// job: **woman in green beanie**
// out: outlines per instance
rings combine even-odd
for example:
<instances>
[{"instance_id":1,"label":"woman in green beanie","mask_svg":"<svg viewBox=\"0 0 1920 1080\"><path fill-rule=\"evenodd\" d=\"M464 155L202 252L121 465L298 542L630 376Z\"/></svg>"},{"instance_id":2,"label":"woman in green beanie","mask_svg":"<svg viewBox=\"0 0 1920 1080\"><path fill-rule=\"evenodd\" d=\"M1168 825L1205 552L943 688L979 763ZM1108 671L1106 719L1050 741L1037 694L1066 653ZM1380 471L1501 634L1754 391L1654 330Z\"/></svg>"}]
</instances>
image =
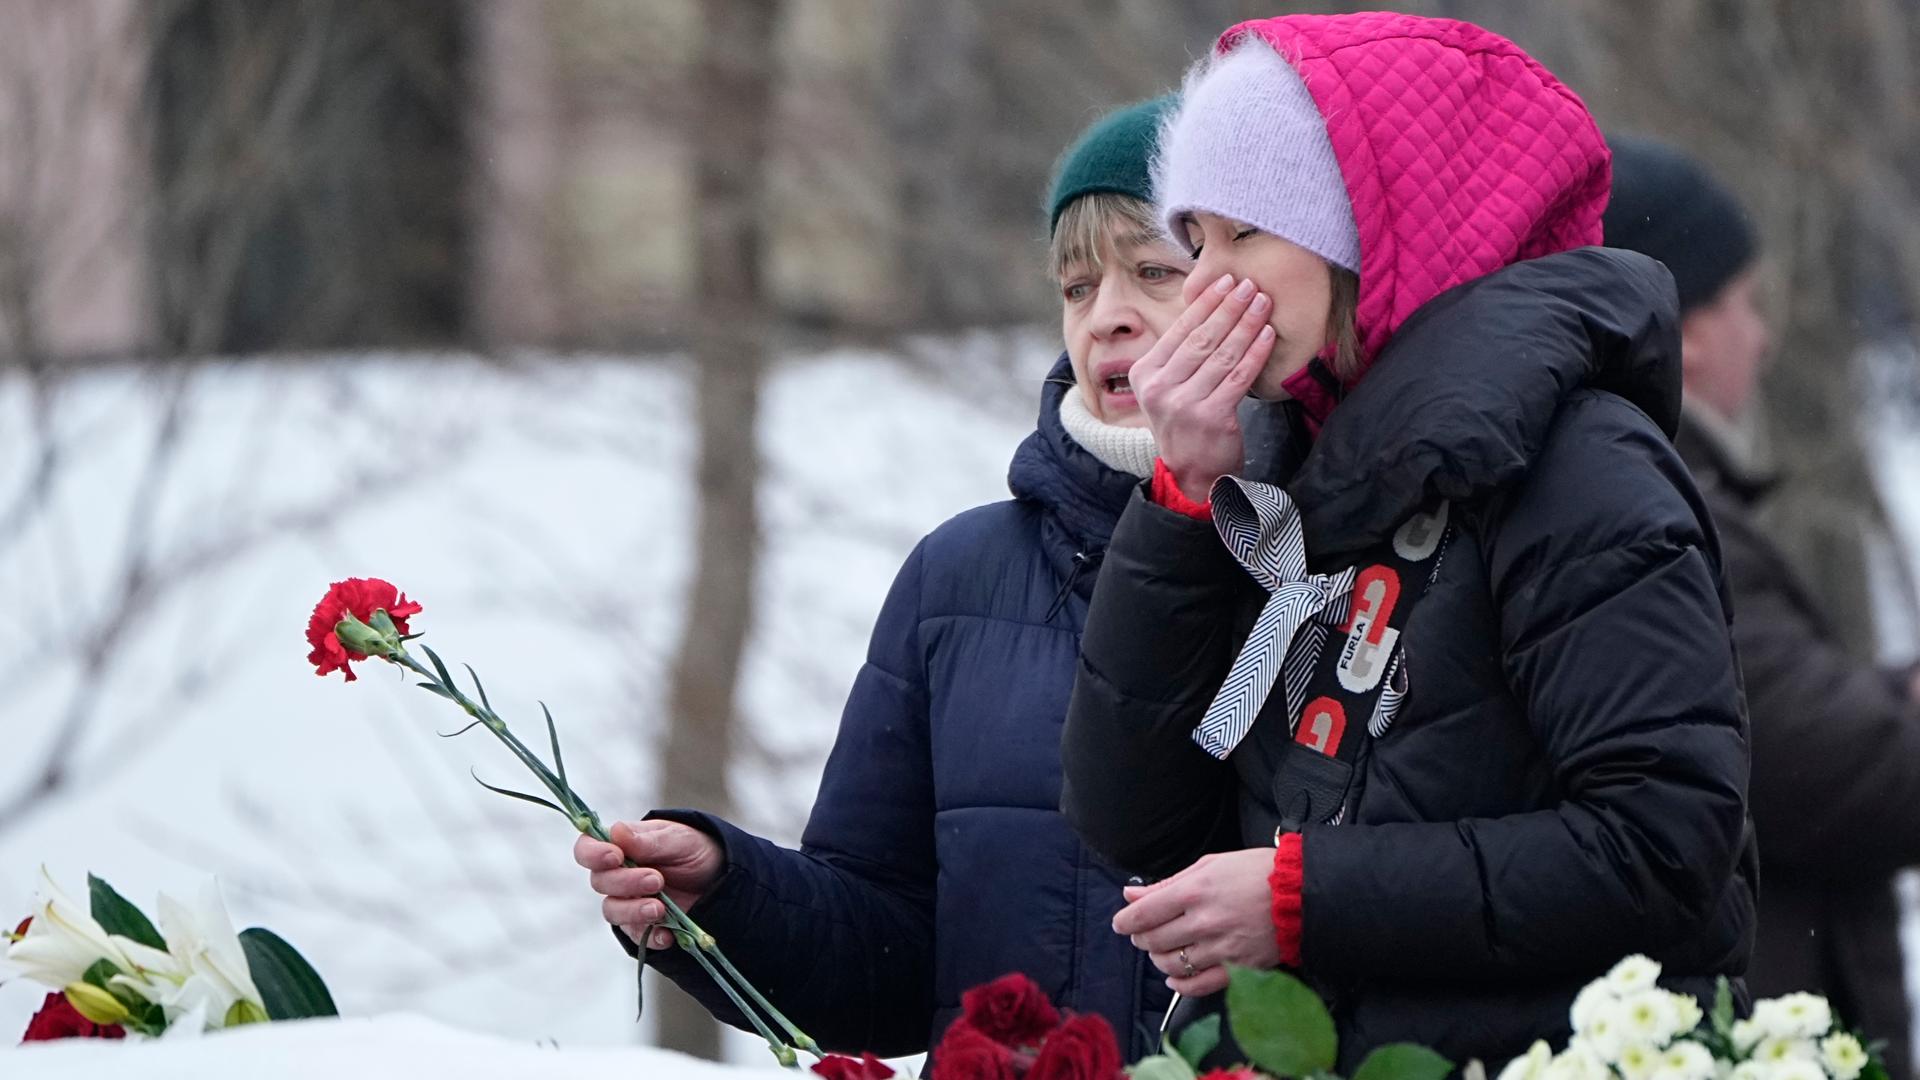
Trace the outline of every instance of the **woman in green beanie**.
<instances>
[{"instance_id":1,"label":"woman in green beanie","mask_svg":"<svg viewBox=\"0 0 1920 1080\"><path fill-rule=\"evenodd\" d=\"M1158 1024L1170 997L1159 974L1109 925L1121 902L1121 879L1084 849L1060 813L1060 731L1073 681L1086 607L1113 525L1156 457L1126 373L1183 309L1181 290L1190 260L1160 237L1149 201L1148 161L1166 99L1119 111L1091 127L1062 158L1045 204L1066 349L1042 382L1038 427L1013 456L1010 499L964 512L925 537L901 569L878 618L866 663L855 680L800 850L784 849L698 810L659 810L611 830L618 847L582 838L574 853L603 899L604 915L629 941L648 944L648 961L730 1023L745 1024L708 978L653 927L665 914L652 895L664 888L723 942L744 973L796 1022L830 1049L904 1055L930 1047L962 1010L962 993L1009 972L1023 972L1062 1007L1108 1020L1130 1060L1158 1048ZM623 854L642 868L620 869Z\"/></svg>"}]
</instances>

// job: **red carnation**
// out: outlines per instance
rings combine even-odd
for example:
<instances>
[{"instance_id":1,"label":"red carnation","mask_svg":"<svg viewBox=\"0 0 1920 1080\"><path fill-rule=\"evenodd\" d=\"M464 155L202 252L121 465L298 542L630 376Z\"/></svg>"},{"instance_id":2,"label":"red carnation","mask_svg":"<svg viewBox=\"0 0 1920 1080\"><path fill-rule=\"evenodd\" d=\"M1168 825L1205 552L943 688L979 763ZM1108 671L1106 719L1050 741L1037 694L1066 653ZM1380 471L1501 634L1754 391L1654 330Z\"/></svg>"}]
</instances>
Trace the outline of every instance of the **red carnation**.
<instances>
[{"instance_id":1,"label":"red carnation","mask_svg":"<svg viewBox=\"0 0 1920 1080\"><path fill-rule=\"evenodd\" d=\"M965 992L962 1001L965 1023L988 1038L1011 1049L1039 1044L1060 1022L1059 1014L1047 997L1026 975L1015 972Z\"/></svg>"},{"instance_id":2,"label":"red carnation","mask_svg":"<svg viewBox=\"0 0 1920 1080\"><path fill-rule=\"evenodd\" d=\"M932 1055L933 1065L930 1080L1018 1080L1020 1074L1015 1069L1011 1051L973 1028L962 1019L950 1026Z\"/></svg>"},{"instance_id":3,"label":"red carnation","mask_svg":"<svg viewBox=\"0 0 1920 1080\"><path fill-rule=\"evenodd\" d=\"M1074 1015L1046 1038L1032 1067L1026 1075L1026 1080L1119 1080L1122 1074L1123 1062L1113 1030L1104 1017L1096 1014Z\"/></svg>"},{"instance_id":4,"label":"red carnation","mask_svg":"<svg viewBox=\"0 0 1920 1080\"><path fill-rule=\"evenodd\" d=\"M122 1039L126 1031L119 1025L100 1026L86 1018L60 993L49 993L40 1009L31 1019L21 1043L73 1038Z\"/></svg>"},{"instance_id":5,"label":"red carnation","mask_svg":"<svg viewBox=\"0 0 1920 1080\"><path fill-rule=\"evenodd\" d=\"M350 578L333 584L314 610L307 629L307 640L314 647L308 658L322 677L336 670L344 672L347 681L355 681L356 677L348 662L367 660L367 655L344 646L336 634L336 626L349 613L363 622L370 622L376 609L384 609L402 635L409 633L407 618L420 612L421 605L407 600L390 582L376 578Z\"/></svg>"},{"instance_id":6,"label":"red carnation","mask_svg":"<svg viewBox=\"0 0 1920 1080\"><path fill-rule=\"evenodd\" d=\"M839 1055L830 1055L810 1067L812 1072L832 1080L887 1080L895 1075L895 1070L870 1053L863 1053L860 1059Z\"/></svg>"}]
</instances>

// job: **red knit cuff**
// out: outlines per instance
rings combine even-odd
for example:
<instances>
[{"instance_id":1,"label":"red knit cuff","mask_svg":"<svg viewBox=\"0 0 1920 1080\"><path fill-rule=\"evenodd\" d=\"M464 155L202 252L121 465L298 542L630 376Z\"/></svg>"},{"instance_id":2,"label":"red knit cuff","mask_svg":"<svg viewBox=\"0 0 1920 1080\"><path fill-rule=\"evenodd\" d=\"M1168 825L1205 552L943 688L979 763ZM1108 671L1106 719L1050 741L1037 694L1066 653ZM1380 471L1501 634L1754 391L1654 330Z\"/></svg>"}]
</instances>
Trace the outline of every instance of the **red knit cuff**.
<instances>
[{"instance_id":1,"label":"red knit cuff","mask_svg":"<svg viewBox=\"0 0 1920 1080\"><path fill-rule=\"evenodd\" d=\"M1273 869L1269 879L1272 901L1271 914L1282 965L1298 969L1301 962L1301 942L1303 930L1302 901L1304 878L1302 837L1297 833L1287 833L1278 838Z\"/></svg>"},{"instance_id":2,"label":"red knit cuff","mask_svg":"<svg viewBox=\"0 0 1920 1080\"><path fill-rule=\"evenodd\" d=\"M1158 505L1198 520L1212 522L1210 501L1196 502L1187 497L1180 489L1163 459L1155 458L1150 497Z\"/></svg>"}]
</instances>

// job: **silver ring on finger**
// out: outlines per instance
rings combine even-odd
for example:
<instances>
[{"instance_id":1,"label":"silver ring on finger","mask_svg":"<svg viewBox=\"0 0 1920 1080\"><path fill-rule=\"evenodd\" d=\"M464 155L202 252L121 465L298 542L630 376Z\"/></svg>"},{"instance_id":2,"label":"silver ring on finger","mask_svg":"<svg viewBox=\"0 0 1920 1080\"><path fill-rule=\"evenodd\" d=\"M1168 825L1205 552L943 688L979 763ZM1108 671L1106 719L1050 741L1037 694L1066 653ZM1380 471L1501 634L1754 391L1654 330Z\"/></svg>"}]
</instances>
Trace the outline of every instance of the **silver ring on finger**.
<instances>
[{"instance_id":1,"label":"silver ring on finger","mask_svg":"<svg viewBox=\"0 0 1920 1080\"><path fill-rule=\"evenodd\" d=\"M1196 975L1197 970L1191 962L1188 956L1187 947L1182 947L1176 954L1182 965L1184 978L1191 979Z\"/></svg>"}]
</instances>

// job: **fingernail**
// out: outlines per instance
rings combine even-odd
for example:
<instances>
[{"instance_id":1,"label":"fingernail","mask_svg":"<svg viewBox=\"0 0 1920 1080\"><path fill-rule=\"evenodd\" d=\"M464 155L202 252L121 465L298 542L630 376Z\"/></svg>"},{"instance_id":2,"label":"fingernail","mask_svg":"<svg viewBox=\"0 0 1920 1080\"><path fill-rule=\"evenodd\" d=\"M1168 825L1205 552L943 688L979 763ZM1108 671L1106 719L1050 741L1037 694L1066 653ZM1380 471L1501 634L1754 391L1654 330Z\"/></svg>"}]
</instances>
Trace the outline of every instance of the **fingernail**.
<instances>
[{"instance_id":1,"label":"fingernail","mask_svg":"<svg viewBox=\"0 0 1920 1080\"><path fill-rule=\"evenodd\" d=\"M1272 302L1270 297L1263 293L1254 298L1251 308L1257 312L1263 312L1270 308Z\"/></svg>"},{"instance_id":2,"label":"fingernail","mask_svg":"<svg viewBox=\"0 0 1920 1080\"><path fill-rule=\"evenodd\" d=\"M1244 279L1234 291L1234 296L1239 299L1247 299L1253 296L1256 290L1255 284L1249 279Z\"/></svg>"},{"instance_id":3,"label":"fingernail","mask_svg":"<svg viewBox=\"0 0 1920 1080\"><path fill-rule=\"evenodd\" d=\"M1275 332L1271 326L1263 326L1257 337L1257 343L1264 344L1271 341L1275 337Z\"/></svg>"},{"instance_id":4,"label":"fingernail","mask_svg":"<svg viewBox=\"0 0 1920 1080\"><path fill-rule=\"evenodd\" d=\"M1232 287L1234 279L1231 274L1225 274L1212 286L1215 292L1224 294L1228 292Z\"/></svg>"}]
</instances>

